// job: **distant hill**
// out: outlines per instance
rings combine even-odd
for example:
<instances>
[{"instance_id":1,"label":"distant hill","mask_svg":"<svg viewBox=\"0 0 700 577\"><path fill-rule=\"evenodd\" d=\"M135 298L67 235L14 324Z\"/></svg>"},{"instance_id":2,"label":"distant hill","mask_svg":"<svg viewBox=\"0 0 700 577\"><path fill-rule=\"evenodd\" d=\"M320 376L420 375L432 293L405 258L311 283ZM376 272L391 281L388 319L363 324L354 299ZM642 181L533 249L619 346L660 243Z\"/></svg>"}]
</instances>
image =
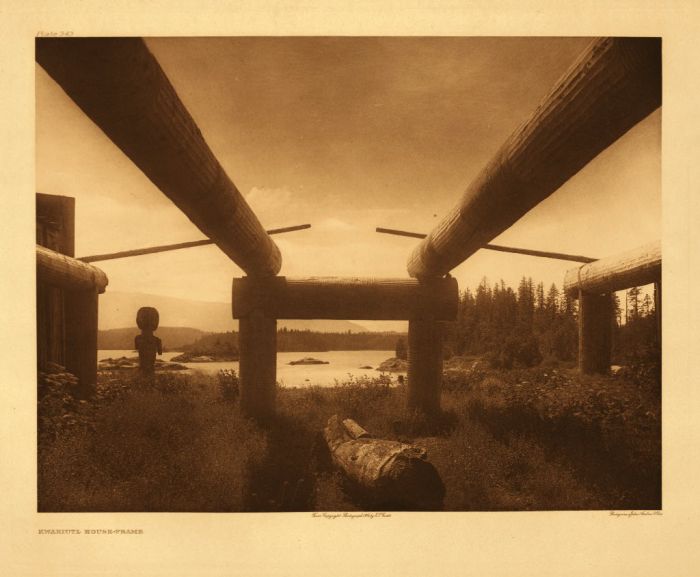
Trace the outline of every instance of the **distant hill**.
<instances>
[{"instance_id":1,"label":"distant hill","mask_svg":"<svg viewBox=\"0 0 700 577\"><path fill-rule=\"evenodd\" d=\"M161 324L166 327L192 327L204 332L222 332L238 330L238 321L232 320L231 303L208 302L137 293L113 292L108 290L99 298L99 326L101 330L135 327L136 313L140 307L151 306L158 309ZM283 328L324 332L366 332L367 328L355 322L343 320L279 320L277 328ZM162 339L161 329L158 329L158 334Z\"/></svg>"},{"instance_id":2,"label":"distant hill","mask_svg":"<svg viewBox=\"0 0 700 577\"><path fill-rule=\"evenodd\" d=\"M105 330L98 331L98 349L119 350L131 350L134 346L134 337L141 332L137 327L122 328ZM159 338L161 338L164 348L169 349L179 349L193 343L202 337L207 333L197 329L182 327L159 327L156 333Z\"/></svg>"}]
</instances>

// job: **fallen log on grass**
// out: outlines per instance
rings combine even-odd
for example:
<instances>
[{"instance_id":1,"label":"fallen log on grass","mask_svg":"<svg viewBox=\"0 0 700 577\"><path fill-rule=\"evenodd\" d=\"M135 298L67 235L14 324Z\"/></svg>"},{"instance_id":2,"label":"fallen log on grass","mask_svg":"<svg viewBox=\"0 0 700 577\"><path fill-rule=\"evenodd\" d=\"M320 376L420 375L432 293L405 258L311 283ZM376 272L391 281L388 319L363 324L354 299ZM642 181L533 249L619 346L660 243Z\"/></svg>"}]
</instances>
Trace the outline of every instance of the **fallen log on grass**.
<instances>
[{"instance_id":1,"label":"fallen log on grass","mask_svg":"<svg viewBox=\"0 0 700 577\"><path fill-rule=\"evenodd\" d=\"M386 508L429 510L441 509L445 491L444 485L437 471L427 459L426 451L416 446L394 441L373 438L372 435L351 419L340 420L335 414L329 421L323 433L333 461L356 487L359 493L375 506Z\"/></svg>"}]
</instances>

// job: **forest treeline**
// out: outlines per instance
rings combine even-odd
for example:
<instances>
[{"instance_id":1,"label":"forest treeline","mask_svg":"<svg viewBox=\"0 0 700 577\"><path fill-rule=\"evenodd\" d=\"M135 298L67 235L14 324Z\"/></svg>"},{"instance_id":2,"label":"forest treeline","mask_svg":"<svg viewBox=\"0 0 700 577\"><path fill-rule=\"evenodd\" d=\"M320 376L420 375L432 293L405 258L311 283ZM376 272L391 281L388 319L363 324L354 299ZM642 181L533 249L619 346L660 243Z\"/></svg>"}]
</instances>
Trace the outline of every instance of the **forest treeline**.
<instances>
[{"instance_id":1,"label":"forest treeline","mask_svg":"<svg viewBox=\"0 0 700 577\"><path fill-rule=\"evenodd\" d=\"M335 350L393 350L402 333L388 332L368 332L354 333L350 332L330 333L280 328L277 334L277 350L281 352L319 352ZM189 346L184 347L185 352L204 355L229 354L238 352L238 332L225 332L205 335Z\"/></svg>"},{"instance_id":2,"label":"forest treeline","mask_svg":"<svg viewBox=\"0 0 700 577\"><path fill-rule=\"evenodd\" d=\"M515 290L501 281L493 285L485 278L474 291L467 289L461 293L457 319L445 325L444 351L447 358L456 355L485 357L494 368L532 367L544 361L574 362L577 358L578 340L577 316L578 308L576 299L570 298L553 283L546 291L542 282L535 284L531 278L523 278ZM624 304L616 293L614 300L613 364L626 365L641 361L660 361L656 313L652 297L635 286L624 294ZM395 350L398 357L406 357L406 335L394 332L326 333L281 328L277 336L277 350L283 352L317 352L333 350ZM184 350L196 354L238 353L238 332L206 334Z\"/></svg>"},{"instance_id":3,"label":"forest treeline","mask_svg":"<svg viewBox=\"0 0 700 577\"><path fill-rule=\"evenodd\" d=\"M515 291L501 280L492 286L485 278L473 293L469 288L461 294L457 321L448 325L445 341L445 355L474 355L486 357L494 367L535 366L544 360L575 361L578 349L577 300L569 297L553 283L546 291L542 282L535 285L532 279L523 277ZM618 294L614 294L613 364L629 364L643 360L660 359L656 314L653 298L637 286L624 293L624 304Z\"/></svg>"}]
</instances>

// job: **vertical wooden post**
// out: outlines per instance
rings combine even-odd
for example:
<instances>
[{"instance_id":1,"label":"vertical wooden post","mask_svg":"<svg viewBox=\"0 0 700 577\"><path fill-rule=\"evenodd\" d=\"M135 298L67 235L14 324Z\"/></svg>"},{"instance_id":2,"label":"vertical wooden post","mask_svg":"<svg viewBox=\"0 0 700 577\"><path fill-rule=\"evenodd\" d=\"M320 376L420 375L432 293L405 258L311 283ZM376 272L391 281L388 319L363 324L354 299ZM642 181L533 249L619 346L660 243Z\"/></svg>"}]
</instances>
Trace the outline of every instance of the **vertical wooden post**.
<instances>
[{"instance_id":1,"label":"vertical wooden post","mask_svg":"<svg viewBox=\"0 0 700 577\"><path fill-rule=\"evenodd\" d=\"M276 319L266 315L262 309L256 309L240 319L239 328L240 381L240 401L241 409L245 415L259 419L264 419L273 416L275 409L276 367Z\"/></svg>"},{"instance_id":2,"label":"vertical wooden post","mask_svg":"<svg viewBox=\"0 0 700 577\"><path fill-rule=\"evenodd\" d=\"M98 321L98 294L96 289L74 291L65 291L64 295L65 319L65 368L79 379L82 396L90 396L94 391L97 378L97 343Z\"/></svg>"},{"instance_id":3,"label":"vertical wooden post","mask_svg":"<svg viewBox=\"0 0 700 577\"><path fill-rule=\"evenodd\" d=\"M613 314L612 293L594 294L579 291L579 369L583 374L607 373L610 368Z\"/></svg>"},{"instance_id":4,"label":"vertical wooden post","mask_svg":"<svg viewBox=\"0 0 700 577\"><path fill-rule=\"evenodd\" d=\"M37 360L39 369L45 369L48 362L52 362L65 365L65 342L64 289L45 285L38 280L37 285ZM75 198L69 197L36 193L36 244L68 256L73 257L75 244Z\"/></svg>"},{"instance_id":5,"label":"vertical wooden post","mask_svg":"<svg viewBox=\"0 0 700 577\"><path fill-rule=\"evenodd\" d=\"M440 391L441 387L443 355L442 348L442 323L436 321L430 316L409 320L408 341L408 408L417 409L427 414L436 413L440 408Z\"/></svg>"}]
</instances>

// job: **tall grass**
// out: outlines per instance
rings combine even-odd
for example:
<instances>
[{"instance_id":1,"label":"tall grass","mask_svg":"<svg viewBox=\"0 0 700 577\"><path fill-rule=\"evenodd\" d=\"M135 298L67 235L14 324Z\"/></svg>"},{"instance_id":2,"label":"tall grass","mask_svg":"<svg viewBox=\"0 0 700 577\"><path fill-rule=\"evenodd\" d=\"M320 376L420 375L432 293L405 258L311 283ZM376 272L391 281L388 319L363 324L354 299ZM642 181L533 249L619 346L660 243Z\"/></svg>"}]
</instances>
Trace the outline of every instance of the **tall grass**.
<instances>
[{"instance_id":1,"label":"tall grass","mask_svg":"<svg viewBox=\"0 0 700 577\"><path fill-rule=\"evenodd\" d=\"M660 508L660 443L658 402L635 389L634 384L609 378L584 379L561 370L493 371L473 363L445 375L441 413L428 418L406 409L406 388L391 386L385 378L351 377L336 386L277 390L277 416L262 427L241 417L234 399L224 400L215 380L204 376L159 375L154 385L146 382L119 383L126 392L97 406L89 427L64 429L39 450L39 508L43 511L271 511L350 510L367 507L348 491L343 476L333 467L321 433L331 415L354 419L375 436L416 444L426 449L446 487L444 509L459 511Z\"/></svg>"},{"instance_id":2,"label":"tall grass","mask_svg":"<svg viewBox=\"0 0 700 577\"><path fill-rule=\"evenodd\" d=\"M231 405L217 400L214 384L203 377L193 382L191 378L171 375L160 375L153 386L135 382L131 392L95 411L94 430L74 429L39 450L39 511L238 511L242 509L248 481L247 470L265 451L266 443L264 434L238 415Z\"/></svg>"}]
</instances>

